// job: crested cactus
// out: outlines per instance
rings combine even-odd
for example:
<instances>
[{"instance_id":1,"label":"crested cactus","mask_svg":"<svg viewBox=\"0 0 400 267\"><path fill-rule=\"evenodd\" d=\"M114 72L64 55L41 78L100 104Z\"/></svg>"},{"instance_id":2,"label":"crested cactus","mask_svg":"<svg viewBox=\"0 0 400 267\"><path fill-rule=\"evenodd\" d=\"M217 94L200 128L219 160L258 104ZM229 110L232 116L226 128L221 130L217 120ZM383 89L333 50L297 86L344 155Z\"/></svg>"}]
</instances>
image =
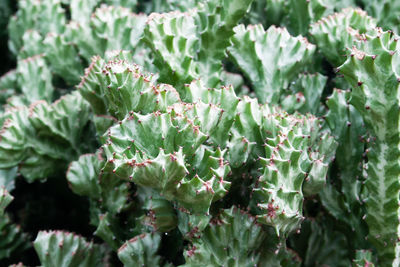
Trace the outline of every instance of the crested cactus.
<instances>
[{"instance_id":1,"label":"crested cactus","mask_svg":"<svg viewBox=\"0 0 400 267\"><path fill-rule=\"evenodd\" d=\"M10 109L5 115L6 116L1 133L0 143L1 159L0 168L7 168L19 166L21 172L27 178L32 181L37 179L46 177L76 157L86 149L89 149L90 143L82 147L80 143L84 138L83 134L84 128L88 126L89 122L89 107L79 94L73 93L62 98L58 101L50 105L43 101L35 102L28 107L24 106Z\"/></svg>"},{"instance_id":2,"label":"crested cactus","mask_svg":"<svg viewBox=\"0 0 400 267\"><path fill-rule=\"evenodd\" d=\"M70 4L71 20L84 24L84 23L88 23L90 20L90 16L92 13L94 9L100 2L99 0L91 0L87 1L77 0L69 0Z\"/></svg>"},{"instance_id":3,"label":"crested cactus","mask_svg":"<svg viewBox=\"0 0 400 267\"><path fill-rule=\"evenodd\" d=\"M229 187L229 182L223 180L229 172L229 167L224 164L223 151L208 148L202 144L207 136L183 114L171 110L168 114L153 113L144 115L132 113L118 125L111 127L107 134L108 138L104 146L104 150L107 158L105 169L114 173L124 179L133 181L139 185L157 189L164 196L170 200L176 200L184 207L195 212L206 214L212 202L222 197ZM150 130L154 133L151 137L146 134Z\"/></svg>"},{"instance_id":4,"label":"crested cactus","mask_svg":"<svg viewBox=\"0 0 400 267\"><path fill-rule=\"evenodd\" d=\"M4 106L3 106L7 101L7 99L11 97L16 93L18 92L17 74L16 70L11 70L6 73L0 77L0 90L1 94L0 95L0 99L2 106L0 110L4 110Z\"/></svg>"},{"instance_id":5,"label":"crested cactus","mask_svg":"<svg viewBox=\"0 0 400 267\"><path fill-rule=\"evenodd\" d=\"M24 59L28 58L33 57L37 55L43 54L44 50L44 47L39 44L43 41L43 39L42 35L37 31L39 30L31 29L25 32L22 37L22 46L19 53L18 54L18 59Z\"/></svg>"},{"instance_id":6,"label":"crested cactus","mask_svg":"<svg viewBox=\"0 0 400 267\"><path fill-rule=\"evenodd\" d=\"M0 169L0 187L4 187L6 190L11 191L15 188L15 178L17 175L17 169L15 166L14 168L4 169Z\"/></svg>"},{"instance_id":7,"label":"crested cactus","mask_svg":"<svg viewBox=\"0 0 400 267\"><path fill-rule=\"evenodd\" d=\"M1 45L0 88L0 266L216 266L398 266L400 261L399 232L399 194L398 59L398 5L395 1L335 0L153 0L17 0L5 0L0 5L0 25L8 25L0 33L5 42Z\"/></svg>"},{"instance_id":8,"label":"crested cactus","mask_svg":"<svg viewBox=\"0 0 400 267\"><path fill-rule=\"evenodd\" d=\"M43 42L45 48L46 54L46 58L52 68L53 72L57 74L62 77L67 83L71 85L75 85L80 80L76 77L79 77L83 71L83 68L81 64L81 61L75 48L69 43L65 40L64 36L57 35L50 32L46 37ZM64 56L61 58L57 56L60 54Z\"/></svg>"},{"instance_id":9,"label":"crested cactus","mask_svg":"<svg viewBox=\"0 0 400 267\"><path fill-rule=\"evenodd\" d=\"M30 247L29 238L26 233L23 233L20 226L13 223L7 213L0 216L0 232L1 230L0 237L0 259L8 258L14 254L19 254L24 251Z\"/></svg>"},{"instance_id":10,"label":"crested cactus","mask_svg":"<svg viewBox=\"0 0 400 267\"><path fill-rule=\"evenodd\" d=\"M3 1L0 5L0 29L1 27L0 35L3 36L7 33L6 28L9 18L10 17L12 13L11 6L11 2L9 1Z\"/></svg>"},{"instance_id":11,"label":"crested cactus","mask_svg":"<svg viewBox=\"0 0 400 267\"><path fill-rule=\"evenodd\" d=\"M253 190L255 194L254 198L257 203L257 208L260 210L257 216L260 222L274 226L278 234L282 233L285 234L298 228L303 219L302 212L303 193L311 195L319 191L324 185L330 159L329 154L337 148L333 138L325 135L320 137L322 141L318 142L317 130L319 127L317 119L312 117L302 117L291 116L280 114L267 114L266 118L268 124L275 120L280 122L276 124L275 135L266 138L265 149L265 158L261 158L261 164L264 171L257 181L258 185Z\"/></svg>"},{"instance_id":12,"label":"crested cactus","mask_svg":"<svg viewBox=\"0 0 400 267\"><path fill-rule=\"evenodd\" d=\"M140 67L131 63L130 54L122 51L114 57L116 58L106 62L99 57L94 57L90 66L86 70L85 75L78 87L82 95L91 105L94 112L98 115L110 115L118 119L123 119L129 112L140 112L144 114L159 111L167 111L167 107L181 100L175 89L170 86L165 84L157 85L152 82L152 77L148 77L141 73ZM132 100L126 102L127 97Z\"/></svg>"},{"instance_id":13,"label":"crested cactus","mask_svg":"<svg viewBox=\"0 0 400 267\"><path fill-rule=\"evenodd\" d=\"M177 217L176 213L172 204L163 197L156 191L141 186L138 190L138 196L141 200L143 204L143 209L148 211L148 215L146 219L148 219L148 223L156 230L163 232L167 232L174 229L177 225Z\"/></svg>"},{"instance_id":14,"label":"crested cactus","mask_svg":"<svg viewBox=\"0 0 400 267\"><path fill-rule=\"evenodd\" d=\"M208 1L201 3L194 9L183 12L174 12L158 14L154 13L149 16L147 25L144 36L145 40L155 53L155 58L154 63L158 68L160 72L160 76L159 81L168 83L173 85L180 89L185 83L189 83L193 80L201 77L209 87L215 87L220 84L220 77L222 70L221 60L225 57L225 50L229 45L229 38L234 34L233 28L244 15L253 0L238 1L238 0L231 1L217 0L215 1Z\"/></svg>"},{"instance_id":15,"label":"crested cactus","mask_svg":"<svg viewBox=\"0 0 400 267\"><path fill-rule=\"evenodd\" d=\"M253 86L257 96L261 102L266 102L277 104L283 91L309 61L315 51L315 46L307 41L307 39L300 36L296 37L292 37L285 28L278 28L272 25L266 32L261 25L248 26L240 25L235 28L235 33L232 39L233 44L229 49L229 54L237 65L246 75L250 80Z\"/></svg>"},{"instance_id":16,"label":"crested cactus","mask_svg":"<svg viewBox=\"0 0 400 267\"><path fill-rule=\"evenodd\" d=\"M106 173L101 172L101 169L105 162L102 158L101 151L96 154L86 154L79 157L79 160L71 163L67 172L67 179L72 190L78 195L87 196L95 201L100 202L102 207L108 212L115 214L121 212L122 209L128 207L127 200L129 186L127 184L112 177ZM109 192L111 189L112 193Z\"/></svg>"},{"instance_id":17,"label":"crested cactus","mask_svg":"<svg viewBox=\"0 0 400 267\"><path fill-rule=\"evenodd\" d=\"M399 17L400 7L399 2L391 0L378 1L374 0L370 1L362 0L361 2L365 5L365 9L371 16L375 17L378 21L378 25L385 30L391 30L397 33L395 34L400 34L399 29Z\"/></svg>"},{"instance_id":18,"label":"crested cactus","mask_svg":"<svg viewBox=\"0 0 400 267\"><path fill-rule=\"evenodd\" d=\"M93 34L98 41L102 49L103 53L108 50L123 49L131 49L136 47L146 24L147 16L140 14L133 14L128 8L120 7L106 6L104 5L97 9L96 9L91 18L90 24L93 29Z\"/></svg>"},{"instance_id":19,"label":"crested cactus","mask_svg":"<svg viewBox=\"0 0 400 267\"><path fill-rule=\"evenodd\" d=\"M290 0L287 4L293 8L288 9L287 15L288 19L287 25L290 32L294 34L299 34L303 35L307 33L310 23L319 19L324 15L330 11L330 6L322 1L318 0L300 0L298 1L294 0Z\"/></svg>"},{"instance_id":20,"label":"crested cactus","mask_svg":"<svg viewBox=\"0 0 400 267\"><path fill-rule=\"evenodd\" d=\"M157 251L159 248L161 239L159 235L155 233L150 234L144 234L135 237L129 240L123 245L119 248L118 252L118 256L120 260L124 263L124 266L160 266L160 257L156 255Z\"/></svg>"},{"instance_id":21,"label":"crested cactus","mask_svg":"<svg viewBox=\"0 0 400 267\"><path fill-rule=\"evenodd\" d=\"M30 29L36 29L43 36L51 32L60 33L64 30L66 21L65 10L61 7L61 0L29 1L22 0L18 2L19 8L17 14L11 18L8 27L10 35L9 46L11 51L15 54L17 54L22 45L22 39L24 32Z\"/></svg>"},{"instance_id":22,"label":"crested cactus","mask_svg":"<svg viewBox=\"0 0 400 267\"><path fill-rule=\"evenodd\" d=\"M224 211L210 223L207 227L198 237L194 237L190 246L185 252L186 266L252 266L257 265L260 261L261 250L263 247L263 241L267 238L267 234L262 231L262 226L257 224L256 219L235 207Z\"/></svg>"},{"instance_id":23,"label":"crested cactus","mask_svg":"<svg viewBox=\"0 0 400 267\"><path fill-rule=\"evenodd\" d=\"M0 260L9 257L14 253L23 251L29 247L29 244L27 244L27 235L21 231L20 227L12 223L9 216L5 213L5 209L11 202L14 199L4 187L0 186L0 238Z\"/></svg>"},{"instance_id":24,"label":"crested cactus","mask_svg":"<svg viewBox=\"0 0 400 267\"><path fill-rule=\"evenodd\" d=\"M39 257L42 266L103 266L102 257L104 251L101 247L91 242L87 242L84 238L69 232L57 231L51 231L49 232L43 231L39 233L34 242L34 247Z\"/></svg>"},{"instance_id":25,"label":"crested cactus","mask_svg":"<svg viewBox=\"0 0 400 267\"><path fill-rule=\"evenodd\" d=\"M366 12L358 8L345 8L341 12L325 17L311 25L310 33L318 46L320 47L320 50L331 64L335 67L337 67L343 63L347 58L343 56L349 54L346 49L351 48L354 42L363 38L362 34L374 29L376 26L376 20L373 18L368 16Z\"/></svg>"},{"instance_id":26,"label":"crested cactus","mask_svg":"<svg viewBox=\"0 0 400 267\"><path fill-rule=\"evenodd\" d=\"M42 55L39 55L22 60L18 61L17 70L16 68L17 76L17 82L23 95L23 97L27 103L32 103L39 100L45 100L49 102L52 100L54 88L51 82L51 77L50 70L45 61Z\"/></svg>"}]
</instances>

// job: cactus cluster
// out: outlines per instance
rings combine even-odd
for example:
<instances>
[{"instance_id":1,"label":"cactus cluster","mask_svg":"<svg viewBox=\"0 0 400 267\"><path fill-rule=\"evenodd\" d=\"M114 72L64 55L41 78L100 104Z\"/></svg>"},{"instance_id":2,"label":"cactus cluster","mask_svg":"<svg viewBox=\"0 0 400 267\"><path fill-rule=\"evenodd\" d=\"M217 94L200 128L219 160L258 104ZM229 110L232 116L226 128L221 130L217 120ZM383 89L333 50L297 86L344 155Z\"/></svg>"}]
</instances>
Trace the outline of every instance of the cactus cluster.
<instances>
[{"instance_id":1,"label":"cactus cluster","mask_svg":"<svg viewBox=\"0 0 400 267\"><path fill-rule=\"evenodd\" d=\"M400 266L400 160L400 123L399 100L400 70L398 21L400 6L396 1L314 0L152 0L5 0L0 3L1 58L5 63L0 68L0 266L188 266Z\"/></svg>"}]
</instances>

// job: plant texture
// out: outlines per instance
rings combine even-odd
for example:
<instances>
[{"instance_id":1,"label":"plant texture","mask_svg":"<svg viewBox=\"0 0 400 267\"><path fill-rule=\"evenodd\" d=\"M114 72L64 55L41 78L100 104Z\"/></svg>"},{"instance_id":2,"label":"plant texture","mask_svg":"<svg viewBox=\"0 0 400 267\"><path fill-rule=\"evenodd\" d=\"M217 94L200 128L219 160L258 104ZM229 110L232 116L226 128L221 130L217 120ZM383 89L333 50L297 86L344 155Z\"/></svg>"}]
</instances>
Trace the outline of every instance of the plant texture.
<instances>
[{"instance_id":1,"label":"plant texture","mask_svg":"<svg viewBox=\"0 0 400 267\"><path fill-rule=\"evenodd\" d=\"M333 0L41 0L3 0L0 4L1 67L0 72L0 266L88 267L97 266L183 266L187 267L296 266L400 266L400 145L400 98L399 18L400 6L397 1Z\"/></svg>"}]
</instances>

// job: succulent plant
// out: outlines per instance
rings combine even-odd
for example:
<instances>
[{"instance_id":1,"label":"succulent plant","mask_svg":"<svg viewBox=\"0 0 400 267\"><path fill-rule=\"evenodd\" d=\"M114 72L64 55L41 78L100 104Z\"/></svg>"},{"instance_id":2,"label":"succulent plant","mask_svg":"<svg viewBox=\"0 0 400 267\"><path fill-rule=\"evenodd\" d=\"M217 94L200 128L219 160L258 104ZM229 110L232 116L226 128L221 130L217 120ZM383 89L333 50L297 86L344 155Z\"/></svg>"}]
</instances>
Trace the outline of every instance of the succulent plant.
<instances>
[{"instance_id":1,"label":"succulent plant","mask_svg":"<svg viewBox=\"0 0 400 267\"><path fill-rule=\"evenodd\" d=\"M112 0L4 0L0 5L0 36L6 41L1 45L0 98L0 266L9 266L274 266L400 266L399 227L399 104L398 5L395 1L313 0L192 0L188 1Z\"/></svg>"},{"instance_id":2,"label":"succulent plant","mask_svg":"<svg viewBox=\"0 0 400 267\"><path fill-rule=\"evenodd\" d=\"M396 118L398 111L398 86L399 80L396 72L398 64L397 45L397 39L388 32L383 32L378 28L373 35L365 35L365 39L361 42L357 43L358 47L354 47L350 58L338 69L353 86L352 97L352 103L362 116L367 128L371 133L367 150L368 156L368 162L366 168L367 176L365 187L368 198L366 198L366 221L369 227L369 237L378 250L379 263L383 265L397 265L400 259L398 244L399 233L397 232L398 218L398 194L400 189L399 176L398 148L396 144L399 137L398 130L398 122Z\"/></svg>"},{"instance_id":3,"label":"succulent plant","mask_svg":"<svg viewBox=\"0 0 400 267\"><path fill-rule=\"evenodd\" d=\"M13 253L19 253L25 250L29 247L28 238L27 234L23 233L18 225L13 224L9 216L5 211L7 207L13 199L9 192L2 186L0 186L0 238L0 260L12 256Z\"/></svg>"},{"instance_id":4,"label":"succulent plant","mask_svg":"<svg viewBox=\"0 0 400 267\"><path fill-rule=\"evenodd\" d=\"M39 257L40 261L43 266L102 266L102 255L104 252L100 246L88 242L83 238L72 233L60 231L40 231L34 242L34 247Z\"/></svg>"},{"instance_id":5,"label":"succulent plant","mask_svg":"<svg viewBox=\"0 0 400 267\"><path fill-rule=\"evenodd\" d=\"M238 66L246 75L251 81L257 96L261 102L266 102L277 104L279 100L283 90L287 88L289 84L309 61L315 51L315 46L302 37L292 37L285 28L278 28L272 25L266 32L261 25L249 26L240 25L235 28L235 34L232 39L233 45L229 49L229 53Z\"/></svg>"}]
</instances>

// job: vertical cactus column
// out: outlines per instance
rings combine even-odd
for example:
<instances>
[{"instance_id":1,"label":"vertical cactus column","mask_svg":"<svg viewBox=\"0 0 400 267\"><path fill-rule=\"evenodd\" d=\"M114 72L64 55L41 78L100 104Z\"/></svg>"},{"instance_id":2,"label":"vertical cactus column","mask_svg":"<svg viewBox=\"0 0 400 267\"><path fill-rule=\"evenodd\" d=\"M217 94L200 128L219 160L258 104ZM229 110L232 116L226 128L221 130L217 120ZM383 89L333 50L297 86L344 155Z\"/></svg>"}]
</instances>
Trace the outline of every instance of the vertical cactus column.
<instances>
[{"instance_id":1,"label":"vertical cactus column","mask_svg":"<svg viewBox=\"0 0 400 267\"><path fill-rule=\"evenodd\" d=\"M400 114L399 107L400 101L399 88L400 78L399 74L400 60L399 56L396 52L399 47L397 37L388 32L383 32L377 28L372 36L366 35L364 40L357 44L358 48L354 47L351 55L339 70L353 86L352 97L352 103L361 114L368 129L372 135L367 152L368 161L367 165L366 196L366 205L367 213L366 220L369 227L369 238L378 250L379 266L400 266L400 247L399 242L400 234L399 211L400 173L399 124Z\"/></svg>"}]
</instances>

